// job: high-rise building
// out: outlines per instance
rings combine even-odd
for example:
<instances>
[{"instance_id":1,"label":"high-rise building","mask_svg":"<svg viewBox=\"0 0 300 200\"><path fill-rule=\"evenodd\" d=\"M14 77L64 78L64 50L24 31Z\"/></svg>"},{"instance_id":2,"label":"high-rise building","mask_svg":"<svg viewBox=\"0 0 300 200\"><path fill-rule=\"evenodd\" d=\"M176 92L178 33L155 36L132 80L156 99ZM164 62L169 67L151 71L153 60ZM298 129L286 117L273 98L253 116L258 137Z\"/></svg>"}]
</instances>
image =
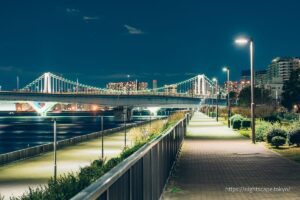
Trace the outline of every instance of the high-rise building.
<instances>
[{"instance_id":1,"label":"high-rise building","mask_svg":"<svg viewBox=\"0 0 300 200\"><path fill-rule=\"evenodd\" d=\"M153 90L156 90L157 88L157 80L153 80L152 82L152 86Z\"/></svg>"},{"instance_id":2,"label":"high-rise building","mask_svg":"<svg viewBox=\"0 0 300 200\"><path fill-rule=\"evenodd\" d=\"M143 90L147 89L148 85L148 83L146 82L130 81L126 82L111 82L107 84L106 88L110 90L125 91L132 91Z\"/></svg>"},{"instance_id":3,"label":"high-rise building","mask_svg":"<svg viewBox=\"0 0 300 200\"><path fill-rule=\"evenodd\" d=\"M264 87L264 86L268 81L268 79L267 70L257 70L259 71L255 71L255 85L259 87Z\"/></svg>"},{"instance_id":4,"label":"high-rise building","mask_svg":"<svg viewBox=\"0 0 300 200\"><path fill-rule=\"evenodd\" d=\"M227 80L224 84L224 87L227 92L228 88L228 86L230 91L239 92L239 85L237 81L229 81L229 84L228 84Z\"/></svg>"},{"instance_id":5,"label":"high-rise building","mask_svg":"<svg viewBox=\"0 0 300 200\"><path fill-rule=\"evenodd\" d=\"M273 59L271 63L268 67L268 82L272 82L273 81L272 79L278 79L282 81L283 82L287 80L289 80L291 72L296 69L299 68L300 68L300 59L295 57L278 57L274 59Z\"/></svg>"},{"instance_id":6,"label":"high-rise building","mask_svg":"<svg viewBox=\"0 0 300 200\"><path fill-rule=\"evenodd\" d=\"M251 74L250 70L242 70L241 73L241 80L245 81L249 81L251 78Z\"/></svg>"},{"instance_id":7,"label":"high-rise building","mask_svg":"<svg viewBox=\"0 0 300 200\"><path fill-rule=\"evenodd\" d=\"M267 82L264 86L264 88L269 89L271 92L272 97L277 100L281 100L280 99L282 93L282 89L284 82L285 81L289 80L291 74L293 70L300 68L300 59L296 57L278 57L274 59L273 59L270 65L268 66L267 71Z\"/></svg>"}]
</instances>

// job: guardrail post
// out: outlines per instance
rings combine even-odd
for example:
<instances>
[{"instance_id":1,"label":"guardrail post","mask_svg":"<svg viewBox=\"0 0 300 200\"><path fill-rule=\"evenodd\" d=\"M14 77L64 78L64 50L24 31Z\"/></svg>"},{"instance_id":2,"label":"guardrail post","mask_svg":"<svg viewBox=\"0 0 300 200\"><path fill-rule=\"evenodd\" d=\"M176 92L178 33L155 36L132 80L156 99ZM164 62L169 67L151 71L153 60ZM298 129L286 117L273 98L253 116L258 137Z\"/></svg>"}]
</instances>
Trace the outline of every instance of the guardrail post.
<instances>
[{"instance_id":1,"label":"guardrail post","mask_svg":"<svg viewBox=\"0 0 300 200\"><path fill-rule=\"evenodd\" d=\"M133 177L132 172L132 166L129 170L129 199L132 200L133 199L132 195L133 191L132 184L132 175Z\"/></svg>"}]
</instances>

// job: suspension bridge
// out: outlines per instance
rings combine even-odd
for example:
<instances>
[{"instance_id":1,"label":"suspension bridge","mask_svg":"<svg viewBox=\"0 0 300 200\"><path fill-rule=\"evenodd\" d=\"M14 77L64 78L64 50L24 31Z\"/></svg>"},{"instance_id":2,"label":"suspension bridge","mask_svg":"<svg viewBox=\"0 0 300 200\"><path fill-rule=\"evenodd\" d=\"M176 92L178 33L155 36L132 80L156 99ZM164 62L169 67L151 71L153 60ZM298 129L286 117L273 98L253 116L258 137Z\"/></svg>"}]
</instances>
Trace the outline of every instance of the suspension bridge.
<instances>
[{"instance_id":1,"label":"suspension bridge","mask_svg":"<svg viewBox=\"0 0 300 200\"><path fill-rule=\"evenodd\" d=\"M48 112L57 103L71 103L94 104L98 104L103 106L120 107L157 107L180 108L188 108L197 107L208 102L212 102L217 99L218 87L215 82L211 80L203 74L195 76L189 79L176 83L166 85L157 88L140 90L126 90L126 84L123 90L115 90L87 85L79 82L78 79L76 81L70 80L52 73L48 72L42 75L18 91L0 91L0 101L21 102L29 103L37 112L44 113ZM44 103L43 107L40 106L40 102Z\"/></svg>"}]
</instances>

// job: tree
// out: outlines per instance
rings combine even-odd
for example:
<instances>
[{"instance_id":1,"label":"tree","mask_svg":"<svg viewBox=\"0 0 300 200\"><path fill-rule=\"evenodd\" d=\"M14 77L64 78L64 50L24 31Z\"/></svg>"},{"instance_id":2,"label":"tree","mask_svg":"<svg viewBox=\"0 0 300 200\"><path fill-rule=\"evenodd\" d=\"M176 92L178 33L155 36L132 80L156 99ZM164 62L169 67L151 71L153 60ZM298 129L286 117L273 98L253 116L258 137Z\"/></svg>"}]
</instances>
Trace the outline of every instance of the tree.
<instances>
[{"instance_id":1,"label":"tree","mask_svg":"<svg viewBox=\"0 0 300 200\"><path fill-rule=\"evenodd\" d=\"M271 91L261 88L256 88L258 87L254 88L254 98L255 104L266 104L271 103L272 97L271 99L270 92ZM250 107L251 103L251 88L249 85L241 90L238 96L238 105L244 107Z\"/></svg>"},{"instance_id":2,"label":"tree","mask_svg":"<svg viewBox=\"0 0 300 200\"><path fill-rule=\"evenodd\" d=\"M299 69L292 71L292 72L289 80L284 82L283 89L282 98L282 102L281 102L283 106L290 110L292 109L294 105L297 105L299 108L300 102L300 69Z\"/></svg>"}]
</instances>

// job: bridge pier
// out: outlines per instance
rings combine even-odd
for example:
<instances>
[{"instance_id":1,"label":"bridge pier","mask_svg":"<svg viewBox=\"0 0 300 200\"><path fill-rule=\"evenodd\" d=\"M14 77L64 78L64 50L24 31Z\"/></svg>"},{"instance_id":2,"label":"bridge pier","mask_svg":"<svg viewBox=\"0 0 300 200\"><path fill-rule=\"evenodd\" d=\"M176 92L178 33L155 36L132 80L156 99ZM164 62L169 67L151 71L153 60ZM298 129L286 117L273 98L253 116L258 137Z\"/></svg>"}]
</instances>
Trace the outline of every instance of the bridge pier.
<instances>
[{"instance_id":1,"label":"bridge pier","mask_svg":"<svg viewBox=\"0 0 300 200\"><path fill-rule=\"evenodd\" d=\"M43 107L37 102L33 102L29 101L30 102L27 102L37 113L44 117L48 116L47 115L47 112L51 110L57 103L55 102L46 102Z\"/></svg>"},{"instance_id":2,"label":"bridge pier","mask_svg":"<svg viewBox=\"0 0 300 200\"><path fill-rule=\"evenodd\" d=\"M124 120L124 116L126 121L130 121L132 116L132 111L133 111L132 107L121 106L114 108L114 120L117 122L123 122Z\"/></svg>"}]
</instances>

